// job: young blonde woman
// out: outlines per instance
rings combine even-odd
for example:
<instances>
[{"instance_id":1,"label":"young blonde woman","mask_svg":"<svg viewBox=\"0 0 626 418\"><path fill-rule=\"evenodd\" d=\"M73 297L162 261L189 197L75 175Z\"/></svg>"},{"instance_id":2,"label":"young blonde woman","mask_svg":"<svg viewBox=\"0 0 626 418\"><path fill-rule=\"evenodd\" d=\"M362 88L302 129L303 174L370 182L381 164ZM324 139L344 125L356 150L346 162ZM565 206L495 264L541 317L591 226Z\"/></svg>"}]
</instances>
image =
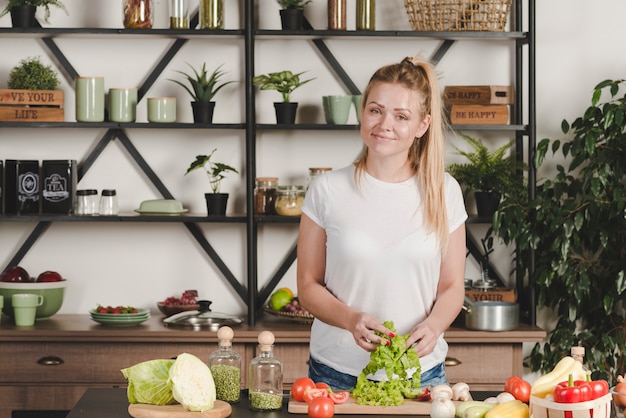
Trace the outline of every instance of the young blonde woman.
<instances>
[{"instance_id":1,"label":"young blonde woman","mask_svg":"<svg viewBox=\"0 0 626 418\"><path fill-rule=\"evenodd\" d=\"M406 58L402 62L382 67L374 73L363 94L360 132L364 145L362 153L353 165L318 176L310 185L303 206L299 232L297 281L299 301L315 318L311 331L309 375L313 380L327 382L333 389L349 389L355 386L357 377L369 361L370 352L385 342L375 331L394 337L381 323L392 320L399 335L410 334L406 344L414 346L420 358L422 387L446 382L444 362L448 350L443 334L461 311L464 295L465 243L465 222L467 216L459 183L444 171L444 120L436 72L430 64L415 58Z\"/></svg>"}]
</instances>

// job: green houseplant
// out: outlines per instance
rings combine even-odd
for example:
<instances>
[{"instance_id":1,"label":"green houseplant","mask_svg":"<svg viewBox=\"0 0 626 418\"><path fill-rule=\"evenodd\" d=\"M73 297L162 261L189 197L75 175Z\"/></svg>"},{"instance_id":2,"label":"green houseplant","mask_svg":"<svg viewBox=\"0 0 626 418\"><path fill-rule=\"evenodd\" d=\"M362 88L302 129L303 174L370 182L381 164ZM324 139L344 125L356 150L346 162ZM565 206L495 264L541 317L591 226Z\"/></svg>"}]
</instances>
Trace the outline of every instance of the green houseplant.
<instances>
[{"instance_id":1,"label":"green houseplant","mask_svg":"<svg viewBox=\"0 0 626 418\"><path fill-rule=\"evenodd\" d=\"M226 73L221 70L222 64L209 75L206 69L206 64L205 62L199 70L187 63L187 65L193 70L193 75L182 71L176 71L184 76L189 84L189 86L177 80L169 79L173 82L183 87L190 95L193 99L192 103L194 122L199 123L211 123L212 120L215 103L212 99L223 87L233 82L231 81L220 83L220 79Z\"/></svg>"},{"instance_id":2,"label":"green houseplant","mask_svg":"<svg viewBox=\"0 0 626 418\"><path fill-rule=\"evenodd\" d=\"M298 30L302 29L304 18L304 6L313 0L276 0L281 7L280 13L282 29L285 30Z\"/></svg>"},{"instance_id":3,"label":"green houseplant","mask_svg":"<svg viewBox=\"0 0 626 418\"><path fill-rule=\"evenodd\" d=\"M559 152L566 164L557 164L555 177L544 179L538 183L535 196L528 204L513 196L503 201L494 217L494 231L506 242L517 242L523 253L517 263L528 275L537 293L538 306L551 315L547 342L536 344L530 355L529 366L533 371L550 369L564 356L569 354L570 346L581 345L586 348L585 363L593 371L592 379L604 378L614 385L616 376L626 372L626 319L624 308L626 300L626 164L626 142L623 137L626 127L626 80L608 80L598 84L594 89L590 107L570 124L564 120L561 125L565 138L554 140L544 139L538 144L535 163L539 168L550 150L554 156ZM528 256L532 250L535 258L534 270L529 268Z\"/></svg>"},{"instance_id":4,"label":"green houseplant","mask_svg":"<svg viewBox=\"0 0 626 418\"><path fill-rule=\"evenodd\" d=\"M58 7L68 13L68 12L64 4L59 0L9 0L4 10L0 14L0 18L8 13L11 13L12 21L14 27L34 27L36 7L42 7L45 9L44 20L48 24L51 13L50 6Z\"/></svg>"},{"instance_id":5,"label":"green houseplant","mask_svg":"<svg viewBox=\"0 0 626 418\"><path fill-rule=\"evenodd\" d=\"M457 153L467 159L468 163L455 163L448 165L447 171L461 183L465 193L474 192L479 216L492 216L498 206L502 196L518 192L524 188L517 171L526 168L523 163L517 161L513 153L506 154L514 143L509 142L499 147L492 152L486 145L476 138L461 134L466 143L471 147L471 151L464 151L455 146Z\"/></svg>"},{"instance_id":6,"label":"green houseplant","mask_svg":"<svg viewBox=\"0 0 626 418\"><path fill-rule=\"evenodd\" d=\"M57 73L49 66L42 64L38 57L30 57L20 61L19 64L12 68L9 74L8 87L10 89L43 90L53 90L57 89L60 83Z\"/></svg>"},{"instance_id":7,"label":"green houseplant","mask_svg":"<svg viewBox=\"0 0 626 418\"><path fill-rule=\"evenodd\" d=\"M305 72L295 73L288 70L278 72L274 72L262 75L256 76L252 80L254 85L259 86L261 90L275 90L281 94L282 102L275 102L274 105L276 111L277 123L282 124L293 124L295 121L298 103L291 101L291 95L294 90L314 79L301 80L300 77Z\"/></svg>"},{"instance_id":8,"label":"green houseplant","mask_svg":"<svg viewBox=\"0 0 626 418\"><path fill-rule=\"evenodd\" d=\"M207 205L208 215L224 215L226 211L226 207L228 198L228 193L220 193L221 182L226 176L227 172L238 173L236 169L229 165L211 160L217 149L213 149L211 153L207 155L197 155L195 160L189 166L185 174L186 175L195 170L199 169L203 169L206 173L208 177L212 192L205 194Z\"/></svg>"}]
</instances>

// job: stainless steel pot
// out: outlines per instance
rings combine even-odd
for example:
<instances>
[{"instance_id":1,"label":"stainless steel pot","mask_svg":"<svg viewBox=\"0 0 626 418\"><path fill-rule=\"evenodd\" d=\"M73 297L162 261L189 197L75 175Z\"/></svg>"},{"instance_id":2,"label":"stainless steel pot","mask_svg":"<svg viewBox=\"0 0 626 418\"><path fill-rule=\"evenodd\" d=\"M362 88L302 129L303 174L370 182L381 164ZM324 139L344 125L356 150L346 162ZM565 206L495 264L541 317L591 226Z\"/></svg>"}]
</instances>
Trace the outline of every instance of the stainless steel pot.
<instances>
[{"instance_id":1,"label":"stainless steel pot","mask_svg":"<svg viewBox=\"0 0 626 418\"><path fill-rule=\"evenodd\" d=\"M519 324L519 304L511 302L497 302L489 301L473 302L466 296L463 308L465 312L465 322L466 328L473 330L490 331L507 331L517 328Z\"/></svg>"}]
</instances>

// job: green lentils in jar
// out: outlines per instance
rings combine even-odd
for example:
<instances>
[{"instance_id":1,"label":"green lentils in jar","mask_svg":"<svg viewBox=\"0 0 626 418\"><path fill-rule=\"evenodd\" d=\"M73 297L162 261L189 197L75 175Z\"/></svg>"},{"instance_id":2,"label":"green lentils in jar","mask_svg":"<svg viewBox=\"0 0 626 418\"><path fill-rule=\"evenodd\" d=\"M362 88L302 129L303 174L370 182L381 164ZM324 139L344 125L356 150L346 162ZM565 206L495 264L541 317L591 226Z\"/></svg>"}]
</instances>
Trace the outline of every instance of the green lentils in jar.
<instances>
[{"instance_id":1,"label":"green lentils in jar","mask_svg":"<svg viewBox=\"0 0 626 418\"><path fill-rule=\"evenodd\" d=\"M282 407L282 397L283 396L265 392L249 392L250 404L250 408L254 410L264 411L273 410L280 410Z\"/></svg>"},{"instance_id":2,"label":"green lentils in jar","mask_svg":"<svg viewBox=\"0 0 626 418\"><path fill-rule=\"evenodd\" d=\"M226 365L221 365L217 364L210 367L215 384L217 399L231 403L239 402L240 398L240 370L238 367Z\"/></svg>"}]
</instances>

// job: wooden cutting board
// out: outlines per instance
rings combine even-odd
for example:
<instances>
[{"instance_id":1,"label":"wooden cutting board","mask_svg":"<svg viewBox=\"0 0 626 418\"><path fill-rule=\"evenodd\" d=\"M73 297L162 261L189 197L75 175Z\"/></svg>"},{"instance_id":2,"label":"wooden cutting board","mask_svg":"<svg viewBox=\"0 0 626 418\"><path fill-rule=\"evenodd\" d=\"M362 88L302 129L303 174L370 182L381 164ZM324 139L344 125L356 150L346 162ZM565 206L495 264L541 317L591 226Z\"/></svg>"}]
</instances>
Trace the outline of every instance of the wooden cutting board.
<instances>
[{"instance_id":1,"label":"wooden cutting board","mask_svg":"<svg viewBox=\"0 0 626 418\"><path fill-rule=\"evenodd\" d=\"M342 404L335 404L334 414L383 415L429 415L432 402L420 401L406 399L404 404L396 406L386 406L388 407L379 406L359 405L352 397ZM296 414L307 414L308 403L300 402L290 399L288 406L288 412Z\"/></svg>"},{"instance_id":2,"label":"wooden cutting board","mask_svg":"<svg viewBox=\"0 0 626 418\"><path fill-rule=\"evenodd\" d=\"M230 416L232 412L232 406L228 403L220 400L216 400L213 409L201 412L195 412L187 411L181 404L158 406L159 405L136 404L129 405L128 410L129 414L135 418L224 418Z\"/></svg>"}]
</instances>

